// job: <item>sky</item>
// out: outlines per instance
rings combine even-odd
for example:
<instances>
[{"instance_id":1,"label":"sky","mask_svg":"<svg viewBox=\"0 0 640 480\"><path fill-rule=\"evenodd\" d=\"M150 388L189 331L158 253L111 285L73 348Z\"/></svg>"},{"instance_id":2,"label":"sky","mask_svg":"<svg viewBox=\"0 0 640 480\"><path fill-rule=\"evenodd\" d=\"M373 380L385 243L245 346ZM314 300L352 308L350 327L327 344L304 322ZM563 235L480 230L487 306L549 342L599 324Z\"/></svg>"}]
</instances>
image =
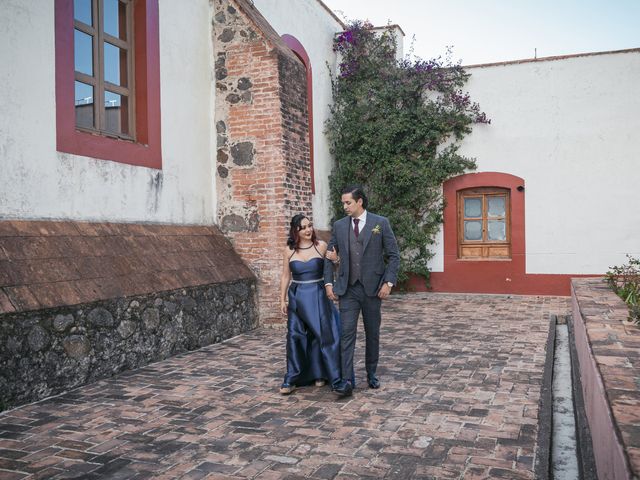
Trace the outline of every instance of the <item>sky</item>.
<instances>
[{"instance_id":1,"label":"sky","mask_svg":"<svg viewBox=\"0 0 640 480\"><path fill-rule=\"evenodd\" d=\"M389 23L400 25L405 34L404 53L408 54L414 38L414 55L426 59L445 54L447 47L452 46L454 60L461 60L463 65L468 65L553 56L636 48L640 48L640 0L322 0L342 19L368 19L376 26L383 26Z\"/></svg>"}]
</instances>

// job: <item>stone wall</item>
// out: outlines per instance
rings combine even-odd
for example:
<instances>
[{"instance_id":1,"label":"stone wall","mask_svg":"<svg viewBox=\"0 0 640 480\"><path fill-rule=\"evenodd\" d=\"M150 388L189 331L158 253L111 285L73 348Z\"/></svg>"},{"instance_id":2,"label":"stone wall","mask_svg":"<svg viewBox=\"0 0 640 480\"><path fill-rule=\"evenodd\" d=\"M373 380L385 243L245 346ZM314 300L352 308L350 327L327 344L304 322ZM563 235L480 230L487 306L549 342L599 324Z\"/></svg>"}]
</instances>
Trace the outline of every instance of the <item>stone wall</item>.
<instances>
[{"instance_id":1,"label":"stone wall","mask_svg":"<svg viewBox=\"0 0 640 480\"><path fill-rule=\"evenodd\" d=\"M587 419L589 423L598 478L618 480L636 478L640 475L640 365L640 327L627 321L628 309L622 300L609 289L602 278L594 279L572 279L572 297L575 343L578 356L581 382Z\"/></svg>"},{"instance_id":2,"label":"stone wall","mask_svg":"<svg viewBox=\"0 0 640 480\"><path fill-rule=\"evenodd\" d=\"M216 103L218 219L220 227L232 239L235 249L259 278L260 319L264 323L278 323L284 320L279 311L279 281L282 264L282 251L285 245L289 219L296 213L312 214L308 124L306 71L304 65L284 44L255 7L245 0L212 0L214 11L214 49L216 72Z\"/></svg>"},{"instance_id":3,"label":"stone wall","mask_svg":"<svg viewBox=\"0 0 640 480\"><path fill-rule=\"evenodd\" d=\"M230 243L215 226L202 226L34 221L0 221L0 408L35 400L182 352L223 340L256 327L258 323L256 278L233 250Z\"/></svg>"},{"instance_id":4,"label":"stone wall","mask_svg":"<svg viewBox=\"0 0 640 480\"><path fill-rule=\"evenodd\" d=\"M18 314L0 315L0 400L5 408L41 399L127 370L134 369L188 350L193 350L229 338L257 327L257 315L255 297L255 281L248 279L239 281L99 302L72 307L56 308Z\"/></svg>"}]
</instances>

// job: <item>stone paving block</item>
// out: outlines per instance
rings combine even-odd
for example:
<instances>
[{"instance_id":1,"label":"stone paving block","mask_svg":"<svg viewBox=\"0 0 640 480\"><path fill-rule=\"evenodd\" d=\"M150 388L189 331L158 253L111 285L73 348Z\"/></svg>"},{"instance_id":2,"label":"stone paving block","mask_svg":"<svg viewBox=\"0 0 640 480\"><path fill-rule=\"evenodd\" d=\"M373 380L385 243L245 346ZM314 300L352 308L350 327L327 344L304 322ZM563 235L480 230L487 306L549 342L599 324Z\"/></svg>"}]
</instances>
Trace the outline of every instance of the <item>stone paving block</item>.
<instances>
[{"instance_id":1,"label":"stone paving block","mask_svg":"<svg viewBox=\"0 0 640 480\"><path fill-rule=\"evenodd\" d=\"M284 371L285 336L283 329L260 329L199 350L183 354L75 390L63 395L0 414L0 478L56 478L196 479L345 479L367 478L408 479L491 478L532 479L536 451L538 408L550 314L566 314L570 308L566 298L431 294L394 295L384 306L380 368L381 387L378 391L365 388L363 332L360 328L355 358L357 387L353 397L338 400L327 387L301 388L287 398L277 393Z\"/></svg>"}]
</instances>

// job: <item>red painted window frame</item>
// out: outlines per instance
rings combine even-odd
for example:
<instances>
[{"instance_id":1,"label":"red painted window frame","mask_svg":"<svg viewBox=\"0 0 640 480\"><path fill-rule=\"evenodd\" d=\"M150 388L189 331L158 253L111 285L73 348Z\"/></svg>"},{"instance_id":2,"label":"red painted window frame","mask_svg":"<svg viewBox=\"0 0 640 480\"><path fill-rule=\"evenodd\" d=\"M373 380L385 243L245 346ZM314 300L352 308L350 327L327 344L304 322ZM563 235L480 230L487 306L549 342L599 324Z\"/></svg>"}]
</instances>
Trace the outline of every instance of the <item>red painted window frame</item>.
<instances>
[{"instance_id":1,"label":"red painted window frame","mask_svg":"<svg viewBox=\"0 0 640 480\"><path fill-rule=\"evenodd\" d=\"M443 231L444 237L444 272L431 272L430 282L434 291L492 293L526 293L540 288L539 281L534 281L526 274L525 235L525 210L524 179L510 174L499 172L482 172L465 174L445 181L443 185L443 194L445 203ZM504 189L510 191L511 227L511 259L488 258L481 260L471 260L458 257L458 192L468 189L490 187Z\"/></svg>"},{"instance_id":2,"label":"red painted window frame","mask_svg":"<svg viewBox=\"0 0 640 480\"><path fill-rule=\"evenodd\" d=\"M161 142L159 44L159 17L158 0L139 0L134 3L135 101L136 142L76 130L74 104L74 47L73 0L55 0L56 128L57 151L133 165L158 169L162 169Z\"/></svg>"},{"instance_id":3,"label":"red painted window frame","mask_svg":"<svg viewBox=\"0 0 640 480\"><path fill-rule=\"evenodd\" d=\"M443 191L445 203L444 216L444 247L445 269L455 264L474 267L473 264L478 264L480 269L487 268L487 263L493 263L499 268L505 268L505 262L514 261L518 272L524 273L525 257L525 234L524 179L510 174L498 172L482 172L465 174L448 180L443 184ZM469 260L458 257L458 192L475 188L498 188L508 191L510 196L511 259L489 258L478 261Z\"/></svg>"},{"instance_id":4,"label":"red painted window frame","mask_svg":"<svg viewBox=\"0 0 640 480\"><path fill-rule=\"evenodd\" d=\"M310 167L311 186L312 194L315 194L314 156L313 112L313 93L312 68L310 59L305 49L299 40L293 36L288 34L285 34L280 37L286 45L290 48L303 63L306 69L307 91L308 118L309 130Z\"/></svg>"},{"instance_id":5,"label":"red painted window frame","mask_svg":"<svg viewBox=\"0 0 640 480\"><path fill-rule=\"evenodd\" d=\"M569 296L571 292L571 277L601 277L601 274L540 274L526 273L525 216L525 179L510 174L498 172L482 172L465 174L446 181L443 185L443 193L445 202L443 231L444 239L444 268L442 272L432 272L430 276L431 291L444 292L513 294L534 295L558 295ZM511 208L511 229L512 259L488 259L481 261L471 261L457 258L458 231L457 210L457 191L482 187L496 187L510 190ZM424 280L414 276L409 282L409 288L421 291L425 290Z\"/></svg>"}]
</instances>

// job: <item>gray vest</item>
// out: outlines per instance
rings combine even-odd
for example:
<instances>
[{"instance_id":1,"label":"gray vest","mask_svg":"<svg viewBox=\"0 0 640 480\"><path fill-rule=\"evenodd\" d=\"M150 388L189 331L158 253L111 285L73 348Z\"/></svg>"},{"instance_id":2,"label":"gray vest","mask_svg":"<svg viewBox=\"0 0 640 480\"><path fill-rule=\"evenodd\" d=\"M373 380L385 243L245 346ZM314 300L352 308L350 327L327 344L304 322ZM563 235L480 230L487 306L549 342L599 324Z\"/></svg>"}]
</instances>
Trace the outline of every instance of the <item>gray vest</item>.
<instances>
[{"instance_id":1,"label":"gray vest","mask_svg":"<svg viewBox=\"0 0 640 480\"><path fill-rule=\"evenodd\" d=\"M361 270L363 247L363 237L361 232L357 240L354 231L352 222L350 218L349 223L349 284L351 285L355 284L359 279L362 284Z\"/></svg>"}]
</instances>

